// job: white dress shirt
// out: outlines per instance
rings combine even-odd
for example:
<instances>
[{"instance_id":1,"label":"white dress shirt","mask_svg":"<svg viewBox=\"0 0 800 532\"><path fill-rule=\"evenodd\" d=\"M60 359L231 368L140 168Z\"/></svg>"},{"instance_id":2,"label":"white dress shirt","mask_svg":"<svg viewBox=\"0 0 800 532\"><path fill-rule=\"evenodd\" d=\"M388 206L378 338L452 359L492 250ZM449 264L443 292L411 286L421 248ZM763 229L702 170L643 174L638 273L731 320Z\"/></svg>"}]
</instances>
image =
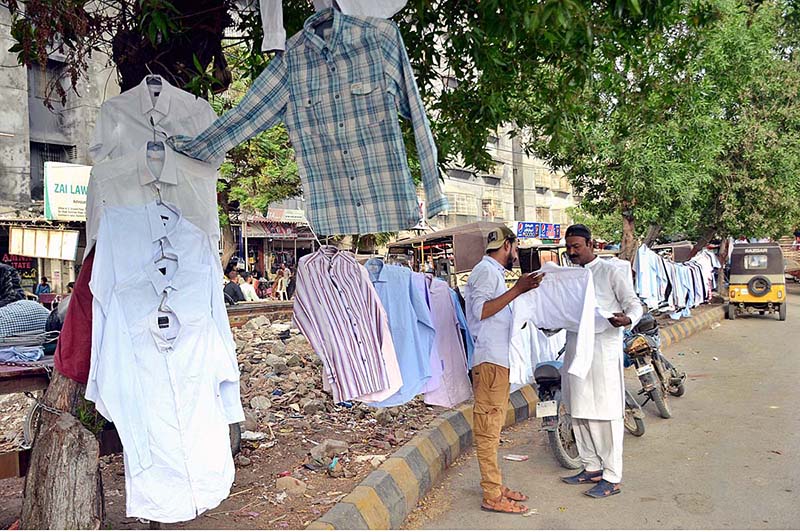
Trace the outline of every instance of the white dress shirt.
<instances>
[{"instance_id":1,"label":"white dress shirt","mask_svg":"<svg viewBox=\"0 0 800 532\"><path fill-rule=\"evenodd\" d=\"M512 314L511 305L507 306L495 315L482 320L483 307L486 302L501 296L508 290L505 280L505 268L493 258L485 255L470 274L467 284L464 288L464 294L466 305L466 315L469 329L475 341L475 348L473 358L473 367L482 363L487 362L508 368L512 320Z\"/></svg>"},{"instance_id":2,"label":"white dress shirt","mask_svg":"<svg viewBox=\"0 0 800 532\"><path fill-rule=\"evenodd\" d=\"M85 256L89 254L96 240L100 217L106 207L143 205L157 200L159 190L163 201L177 206L187 220L205 232L216 246L220 236L216 191L217 174L214 166L187 157L174 151L162 142L163 150L149 150L146 141L136 151L120 157L103 161L92 168L87 194L86 223L87 242Z\"/></svg>"},{"instance_id":3,"label":"white dress shirt","mask_svg":"<svg viewBox=\"0 0 800 532\"><path fill-rule=\"evenodd\" d=\"M230 332L213 261L218 262L205 234L181 216L152 202L144 206L107 208L101 216L90 287L93 294L92 353L86 396L103 416L115 423L125 451L127 515L163 522L174 522L192 519L207 509L217 506L228 495L234 474L229 446L228 423L244 420L239 394L239 372L231 341L222 334ZM177 259L157 261L163 244L164 253Z\"/></svg>"},{"instance_id":4,"label":"white dress shirt","mask_svg":"<svg viewBox=\"0 0 800 532\"><path fill-rule=\"evenodd\" d=\"M148 141L155 140L164 141L168 136L177 135L197 136L216 120L217 116L207 101L171 85L164 78L158 77L163 81L160 87L148 86L145 79L137 86L103 103L98 116L89 149L90 156L96 164L108 158L115 158L136 152Z\"/></svg>"},{"instance_id":5,"label":"white dress shirt","mask_svg":"<svg viewBox=\"0 0 800 532\"><path fill-rule=\"evenodd\" d=\"M92 378L92 373L99 351L103 345L105 333L109 329L105 322L116 285L153 264L154 258L160 255L162 243L166 254L177 257L181 266L203 265L210 268L215 282L211 285L198 285L201 295L209 298L208 310L226 349L226 354L232 363L236 364L235 346L230 329L223 293L216 282L222 275L218 252L204 232L186 220L177 208L172 205L173 212L154 202L145 205L125 207L121 206L107 208L101 215L90 287L93 297L92 345L89 380L86 391L86 398L95 401L99 396ZM240 399L239 382L222 384L222 397L229 423L242 421L244 417ZM172 266L173 261L163 261L161 265Z\"/></svg>"},{"instance_id":6,"label":"white dress shirt","mask_svg":"<svg viewBox=\"0 0 800 532\"><path fill-rule=\"evenodd\" d=\"M240 287L245 298L245 301L251 302L260 301L260 299L257 295L254 286L249 283L245 282L240 284Z\"/></svg>"},{"instance_id":7,"label":"white dress shirt","mask_svg":"<svg viewBox=\"0 0 800 532\"><path fill-rule=\"evenodd\" d=\"M561 267L549 261L540 269L546 275L538 288L521 295L514 301L512 333L510 348L510 383L523 384L531 381L536 363L551 359L550 346L546 336L538 329L564 329L575 334L575 351L566 368L567 373L584 378L592 365L595 331L596 325L605 330L609 324L604 316L605 325L596 320L598 307L591 270L583 268Z\"/></svg>"},{"instance_id":8,"label":"white dress shirt","mask_svg":"<svg viewBox=\"0 0 800 532\"><path fill-rule=\"evenodd\" d=\"M259 0L263 31L262 51L268 51L285 50L286 34L283 23L282 0ZM336 0L336 4L342 13L353 16L384 18L388 19L401 10L406 4L408 0ZM333 7L334 0L314 0L314 6L317 11Z\"/></svg>"},{"instance_id":9,"label":"white dress shirt","mask_svg":"<svg viewBox=\"0 0 800 532\"><path fill-rule=\"evenodd\" d=\"M572 417L584 419L603 420L614 420L623 418L624 408L624 393L622 340L622 328L609 327L605 331L596 333L594 339L594 353L588 373L582 378L571 373L564 373L562 380L562 393ZM621 312L630 318L633 323L637 323L643 314L642 306L626 274L617 266L603 259L596 258L584 267L591 271L598 307L610 314ZM576 333L568 331L564 365L569 368L577 353L578 339Z\"/></svg>"}]
</instances>

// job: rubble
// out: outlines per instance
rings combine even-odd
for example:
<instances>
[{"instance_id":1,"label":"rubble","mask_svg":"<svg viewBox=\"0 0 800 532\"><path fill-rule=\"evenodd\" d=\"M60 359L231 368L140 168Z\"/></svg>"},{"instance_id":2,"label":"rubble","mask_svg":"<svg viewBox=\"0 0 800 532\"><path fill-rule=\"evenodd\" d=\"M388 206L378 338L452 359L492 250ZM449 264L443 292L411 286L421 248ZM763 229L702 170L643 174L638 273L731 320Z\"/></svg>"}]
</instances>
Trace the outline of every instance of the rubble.
<instances>
[{"instance_id":1,"label":"rubble","mask_svg":"<svg viewBox=\"0 0 800 532\"><path fill-rule=\"evenodd\" d=\"M307 484L303 481L290 476L285 476L277 479L276 482L276 489L280 491L284 491L292 495L302 495L307 490Z\"/></svg>"}]
</instances>

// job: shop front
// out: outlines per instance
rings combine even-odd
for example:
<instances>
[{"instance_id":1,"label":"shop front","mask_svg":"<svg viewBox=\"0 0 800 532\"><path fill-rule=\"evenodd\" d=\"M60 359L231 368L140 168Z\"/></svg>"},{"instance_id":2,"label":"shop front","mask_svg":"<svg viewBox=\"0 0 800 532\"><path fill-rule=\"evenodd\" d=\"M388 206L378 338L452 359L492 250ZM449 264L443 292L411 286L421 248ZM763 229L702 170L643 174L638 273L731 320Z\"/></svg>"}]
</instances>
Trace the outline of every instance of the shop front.
<instances>
[{"instance_id":1,"label":"shop front","mask_svg":"<svg viewBox=\"0 0 800 532\"><path fill-rule=\"evenodd\" d=\"M315 239L302 210L286 209L269 209L266 216L260 215L240 215L240 224L237 230L239 243L240 257L245 254L240 252L247 248L246 261L248 270L263 274L267 272L274 273L282 264L294 269L300 257L313 252L316 248Z\"/></svg>"}]
</instances>

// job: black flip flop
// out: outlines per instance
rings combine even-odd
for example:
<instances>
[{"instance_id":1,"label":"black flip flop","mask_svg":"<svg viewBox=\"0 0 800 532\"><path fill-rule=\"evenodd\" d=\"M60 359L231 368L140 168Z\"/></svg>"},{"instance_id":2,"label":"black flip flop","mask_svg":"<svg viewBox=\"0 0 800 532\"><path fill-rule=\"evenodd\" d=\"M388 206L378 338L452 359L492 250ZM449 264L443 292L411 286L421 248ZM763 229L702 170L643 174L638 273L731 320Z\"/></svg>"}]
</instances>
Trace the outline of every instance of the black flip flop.
<instances>
[{"instance_id":1,"label":"black flip flop","mask_svg":"<svg viewBox=\"0 0 800 532\"><path fill-rule=\"evenodd\" d=\"M590 483L599 481L591 480L594 478L598 478L602 476L602 471L590 472L584 470L579 473L575 475L568 477L561 477L562 481L568 484L574 485Z\"/></svg>"},{"instance_id":2,"label":"black flip flop","mask_svg":"<svg viewBox=\"0 0 800 532\"><path fill-rule=\"evenodd\" d=\"M615 495L620 493L619 484L613 484L605 480L601 480L597 485L585 492L585 495L598 499L605 498L609 496Z\"/></svg>"}]
</instances>

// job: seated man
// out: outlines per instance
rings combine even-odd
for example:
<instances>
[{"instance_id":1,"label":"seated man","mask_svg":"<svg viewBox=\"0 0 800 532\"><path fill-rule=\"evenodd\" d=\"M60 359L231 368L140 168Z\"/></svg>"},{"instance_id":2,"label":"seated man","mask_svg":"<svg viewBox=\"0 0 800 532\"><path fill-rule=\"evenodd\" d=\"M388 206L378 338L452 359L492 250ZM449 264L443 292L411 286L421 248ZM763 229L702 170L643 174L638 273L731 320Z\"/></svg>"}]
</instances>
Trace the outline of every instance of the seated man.
<instances>
[{"instance_id":1,"label":"seated man","mask_svg":"<svg viewBox=\"0 0 800 532\"><path fill-rule=\"evenodd\" d=\"M8 304L0 309L0 338L23 333L34 332L43 332L45 331L50 311L36 301L24 300L20 300Z\"/></svg>"}]
</instances>

